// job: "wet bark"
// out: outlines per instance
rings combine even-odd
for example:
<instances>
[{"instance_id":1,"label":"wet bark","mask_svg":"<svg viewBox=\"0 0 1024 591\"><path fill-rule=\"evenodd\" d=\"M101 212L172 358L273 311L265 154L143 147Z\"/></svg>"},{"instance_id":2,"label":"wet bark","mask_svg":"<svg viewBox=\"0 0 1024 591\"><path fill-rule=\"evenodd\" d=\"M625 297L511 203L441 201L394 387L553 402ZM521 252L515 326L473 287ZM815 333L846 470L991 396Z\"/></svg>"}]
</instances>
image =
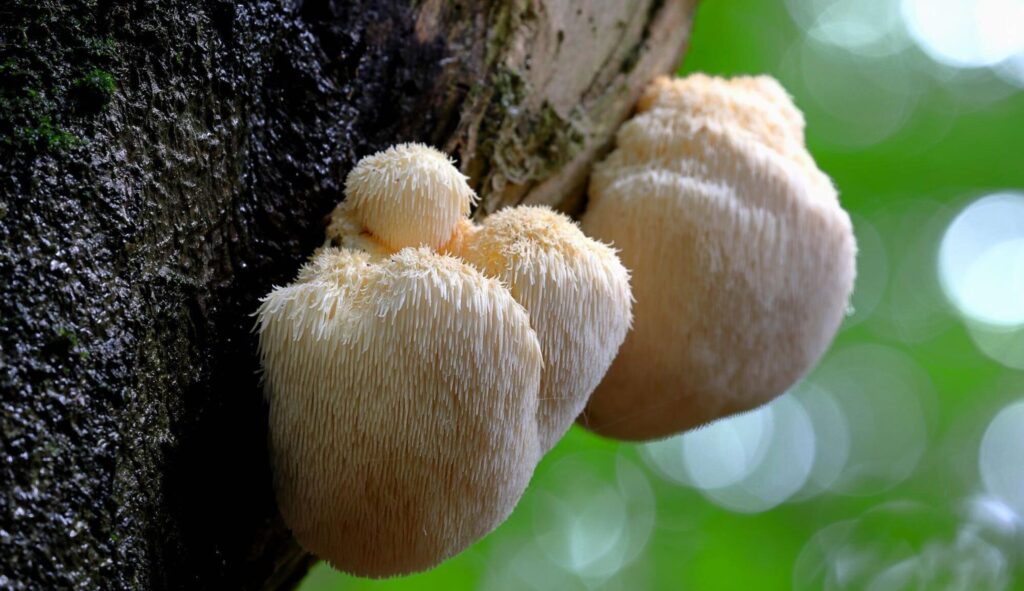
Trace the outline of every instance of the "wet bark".
<instances>
[{"instance_id":1,"label":"wet bark","mask_svg":"<svg viewBox=\"0 0 1024 591\"><path fill-rule=\"evenodd\" d=\"M260 392L251 314L270 287L287 282L322 237L322 219L342 196L343 179L357 158L399 141L425 141L452 152L484 198L478 216L521 200L577 211L588 168L628 112L645 81L676 66L686 42L694 0L522 0L508 3L479 0L8 0L0 13L0 589L272 589L293 587L310 563L277 518L265 452L266 411Z\"/></svg>"}]
</instances>

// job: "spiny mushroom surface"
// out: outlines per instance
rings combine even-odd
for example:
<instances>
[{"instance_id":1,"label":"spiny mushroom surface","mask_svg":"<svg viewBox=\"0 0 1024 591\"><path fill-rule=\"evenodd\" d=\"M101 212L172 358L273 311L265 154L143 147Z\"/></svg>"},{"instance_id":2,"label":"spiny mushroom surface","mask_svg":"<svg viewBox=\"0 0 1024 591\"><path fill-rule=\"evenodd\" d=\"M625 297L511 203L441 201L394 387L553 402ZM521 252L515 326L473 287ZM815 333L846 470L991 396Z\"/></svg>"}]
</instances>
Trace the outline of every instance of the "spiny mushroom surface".
<instances>
[{"instance_id":1,"label":"spiny mushroom surface","mask_svg":"<svg viewBox=\"0 0 1024 591\"><path fill-rule=\"evenodd\" d=\"M787 390L825 351L842 321L854 280L856 248L849 216L841 209L833 184L816 166L803 145L803 118L780 85L765 77L726 80L699 75L687 79L659 79L645 93L636 116L618 131L616 150L595 167L589 190L590 203L581 223L585 233L613 244L630 273L636 302L634 325L606 376L593 395L578 422L597 433L628 440L658 439L764 403Z\"/></svg>"},{"instance_id":2,"label":"spiny mushroom surface","mask_svg":"<svg viewBox=\"0 0 1024 591\"><path fill-rule=\"evenodd\" d=\"M386 259L371 263L367 255L328 247L309 266L330 270L270 294L260 310L261 346L270 404L270 443L277 500L284 519L303 546L342 570L368 576L384 576L426 569L455 554L499 525L511 512L528 483L539 456L536 414L541 352L525 312L499 283L456 259L422 249L406 249Z\"/></svg>"},{"instance_id":3,"label":"spiny mushroom surface","mask_svg":"<svg viewBox=\"0 0 1024 591\"><path fill-rule=\"evenodd\" d=\"M569 218L544 207L522 207L502 210L486 218L478 230L465 239L460 252L464 259L487 275L499 278L529 313L531 325L537 333L546 365L541 375L539 428L541 432L541 449L546 452L566 433L612 362L631 324L631 297L628 273L610 247L587 237Z\"/></svg>"},{"instance_id":4,"label":"spiny mushroom surface","mask_svg":"<svg viewBox=\"0 0 1024 591\"><path fill-rule=\"evenodd\" d=\"M436 250L448 241L458 221L467 216L477 196L468 185L465 177L452 165L448 156L433 148L416 143L397 145L362 159L348 176L345 185L346 200L339 207L348 212L369 234L392 251L411 246L427 246Z\"/></svg>"},{"instance_id":5,"label":"spiny mushroom surface","mask_svg":"<svg viewBox=\"0 0 1024 591\"><path fill-rule=\"evenodd\" d=\"M767 145L774 147L790 144L803 149L805 121L802 113L796 108L785 89L773 78L766 76L738 77L730 79L695 73L684 79L660 77L650 84L638 101L638 113L663 108L685 113L690 118L702 118L741 126Z\"/></svg>"},{"instance_id":6,"label":"spiny mushroom surface","mask_svg":"<svg viewBox=\"0 0 1024 591\"><path fill-rule=\"evenodd\" d=\"M631 320L628 275L611 249L586 237L570 220L540 207L503 215L477 229L466 217L475 196L444 154L416 144L403 144L360 161L346 182L347 200L334 211L327 231L329 240L300 271L294 283L268 294L259 311L260 349L270 410L270 442L275 489L282 516L302 545L340 569L359 575L379 577L424 570L459 552L503 522L519 499L541 455L563 435L613 358Z\"/></svg>"},{"instance_id":7,"label":"spiny mushroom surface","mask_svg":"<svg viewBox=\"0 0 1024 591\"><path fill-rule=\"evenodd\" d=\"M464 259L486 275L502 280L517 301L527 309L544 353L545 364L541 376L539 423L542 453L548 451L569 429L610 364L632 321L629 275L612 249L586 236L572 220L545 207L514 207L495 213L478 226L465 217L445 216L444 235L433 242L443 244L439 251ZM395 180L413 173L401 170L408 162L428 157L430 174L403 187L415 187L419 192L391 202L391 208L400 208L427 195L436 195L430 201L441 203L448 214L467 210L475 195L465 196L465 178L448 162L448 170L434 170L438 152L412 143L398 146L360 162L346 183L347 190L360 192L354 203L344 202L334 211L327 234L338 243L375 252L388 251L361 217L360 210L385 212L381 216L401 217L401 212L389 211L386 193L362 189L375 171ZM437 198L442 186L459 186L459 200ZM409 208L414 216L422 213L418 207Z\"/></svg>"}]
</instances>

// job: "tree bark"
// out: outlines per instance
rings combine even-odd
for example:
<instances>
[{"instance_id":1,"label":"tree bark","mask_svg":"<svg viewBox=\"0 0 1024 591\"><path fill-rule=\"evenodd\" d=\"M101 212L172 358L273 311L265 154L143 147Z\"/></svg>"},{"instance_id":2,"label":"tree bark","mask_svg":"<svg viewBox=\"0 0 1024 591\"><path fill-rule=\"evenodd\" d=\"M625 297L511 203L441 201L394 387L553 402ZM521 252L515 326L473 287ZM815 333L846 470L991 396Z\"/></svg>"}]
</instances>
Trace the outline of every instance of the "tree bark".
<instances>
[{"instance_id":1,"label":"tree bark","mask_svg":"<svg viewBox=\"0 0 1024 591\"><path fill-rule=\"evenodd\" d=\"M7 0L0 16L0 327L0 589L271 589L293 587L312 560L296 546L276 514L265 447L266 409L260 392L252 312L273 285L286 283L323 236L322 219L342 197L343 178L357 158L401 141L424 141L453 153L483 198L477 216L524 200L578 211L585 177L649 79L676 66L686 42L694 0L519 0L499 3L479 0Z\"/></svg>"}]
</instances>

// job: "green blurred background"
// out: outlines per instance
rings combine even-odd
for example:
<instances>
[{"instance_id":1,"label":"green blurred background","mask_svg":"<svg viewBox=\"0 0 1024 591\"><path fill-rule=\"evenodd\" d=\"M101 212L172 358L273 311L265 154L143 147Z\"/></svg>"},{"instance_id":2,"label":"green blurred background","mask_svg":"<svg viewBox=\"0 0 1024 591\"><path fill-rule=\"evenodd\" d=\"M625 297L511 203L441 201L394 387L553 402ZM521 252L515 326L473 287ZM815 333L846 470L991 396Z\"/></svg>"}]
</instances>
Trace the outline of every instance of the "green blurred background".
<instances>
[{"instance_id":1,"label":"green blurred background","mask_svg":"<svg viewBox=\"0 0 1024 591\"><path fill-rule=\"evenodd\" d=\"M302 583L303 591L363 589L930 589L1024 589L1024 0L705 0L699 8L683 73L698 71L718 74L769 73L780 79L806 114L808 143L820 166L833 177L854 220L860 249L857 287L846 323L825 360L792 392L765 408L674 439L646 445L618 444L575 429L540 464L530 488L507 524L466 552L429 573L381 582L355 579L319 564Z\"/></svg>"}]
</instances>

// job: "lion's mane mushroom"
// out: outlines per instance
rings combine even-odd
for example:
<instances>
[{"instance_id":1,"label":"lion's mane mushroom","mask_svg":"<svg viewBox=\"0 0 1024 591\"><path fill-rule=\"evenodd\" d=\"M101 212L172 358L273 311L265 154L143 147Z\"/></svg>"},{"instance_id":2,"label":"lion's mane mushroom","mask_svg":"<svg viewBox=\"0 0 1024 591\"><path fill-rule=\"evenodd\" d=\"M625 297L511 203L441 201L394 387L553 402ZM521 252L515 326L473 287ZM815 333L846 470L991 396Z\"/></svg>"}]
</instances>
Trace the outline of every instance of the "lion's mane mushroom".
<instances>
[{"instance_id":1,"label":"lion's mane mushroom","mask_svg":"<svg viewBox=\"0 0 1024 591\"><path fill-rule=\"evenodd\" d=\"M416 142L397 145L362 159L347 177L345 185L346 200L340 204L332 216L332 226L328 231L328 235L345 236L349 230L346 224L357 224L383 246L392 251L411 246L427 246L436 251L449 241L457 223L468 215L476 197L463 175L452 165L449 156L435 149Z\"/></svg>"},{"instance_id":2,"label":"lion's mane mushroom","mask_svg":"<svg viewBox=\"0 0 1024 591\"><path fill-rule=\"evenodd\" d=\"M335 210L327 233L338 243L377 252L382 247L375 236L388 230L373 230L362 211L372 211L381 219L398 219L402 214L388 209L384 181L375 180L374 173L391 180L419 177L400 186L403 197L391 200L391 207L440 220L430 244L442 244L439 251L462 258L487 275L501 280L530 314L530 321L541 343L545 364L541 374L539 422L542 452L548 451L568 430L612 361L632 321L629 276L613 249L586 236L570 218L543 207L513 207L497 212L478 225L456 213L468 211L473 195L462 176L442 153L416 144L403 144L361 161L345 184L350 198ZM427 214L416 204L426 200L445 210L445 215ZM444 197L445 191L454 186L458 200Z\"/></svg>"},{"instance_id":3,"label":"lion's mane mushroom","mask_svg":"<svg viewBox=\"0 0 1024 591\"><path fill-rule=\"evenodd\" d=\"M611 249L585 237L568 219L541 208L501 215L478 229L466 217L475 195L445 155L417 144L403 144L360 161L346 181L346 201L333 211L327 233L329 240L300 271L295 282L266 296L258 313L261 355L270 410L269 435L275 488L281 513L301 544L342 570L365 576L388 576L426 569L455 554L502 523L519 499L540 457L563 434L612 359L630 321L628 276Z\"/></svg>"},{"instance_id":4,"label":"lion's mane mushroom","mask_svg":"<svg viewBox=\"0 0 1024 591\"><path fill-rule=\"evenodd\" d=\"M329 272L271 293L260 309L260 345L270 404L270 442L276 494L282 516L302 545L340 569L364 576L387 576L426 569L455 554L499 525L512 510L528 483L538 459L537 394L542 357L525 311L500 284L463 262L425 249L406 249L375 263L366 255L328 247L311 263Z\"/></svg>"},{"instance_id":5,"label":"lion's mane mushroom","mask_svg":"<svg viewBox=\"0 0 1024 591\"><path fill-rule=\"evenodd\" d=\"M655 82L639 104L639 113L619 130L616 150L594 169L589 190L590 204L581 222L585 233L615 245L632 276L636 302L634 328L580 418L581 424L601 434L634 441L662 437L760 405L785 391L822 355L840 325L853 284L856 247L849 218L841 208L832 183L816 166L803 145L803 118L779 85L769 78L720 79L700 76Z\"/></svg>"},{"instance_id":6,"label":"lion's mane mushroom","mask_svg":"<svg viewBox=\"0 0 1024 591\"><path fill-rule=\"evenodd\" d=\"M539 425L541 432L541 449L546 452L565 434L608 369L626 335L632 319L629 275L612 248L588 237L568 218L547 208L522 206L502 210L486 218L477 230L462 240L460 256L487 275L499 278L510 290L514 298L529 311L531 325L538 334L545 362L541 375Z\"/></svg>"}]
</instances>

